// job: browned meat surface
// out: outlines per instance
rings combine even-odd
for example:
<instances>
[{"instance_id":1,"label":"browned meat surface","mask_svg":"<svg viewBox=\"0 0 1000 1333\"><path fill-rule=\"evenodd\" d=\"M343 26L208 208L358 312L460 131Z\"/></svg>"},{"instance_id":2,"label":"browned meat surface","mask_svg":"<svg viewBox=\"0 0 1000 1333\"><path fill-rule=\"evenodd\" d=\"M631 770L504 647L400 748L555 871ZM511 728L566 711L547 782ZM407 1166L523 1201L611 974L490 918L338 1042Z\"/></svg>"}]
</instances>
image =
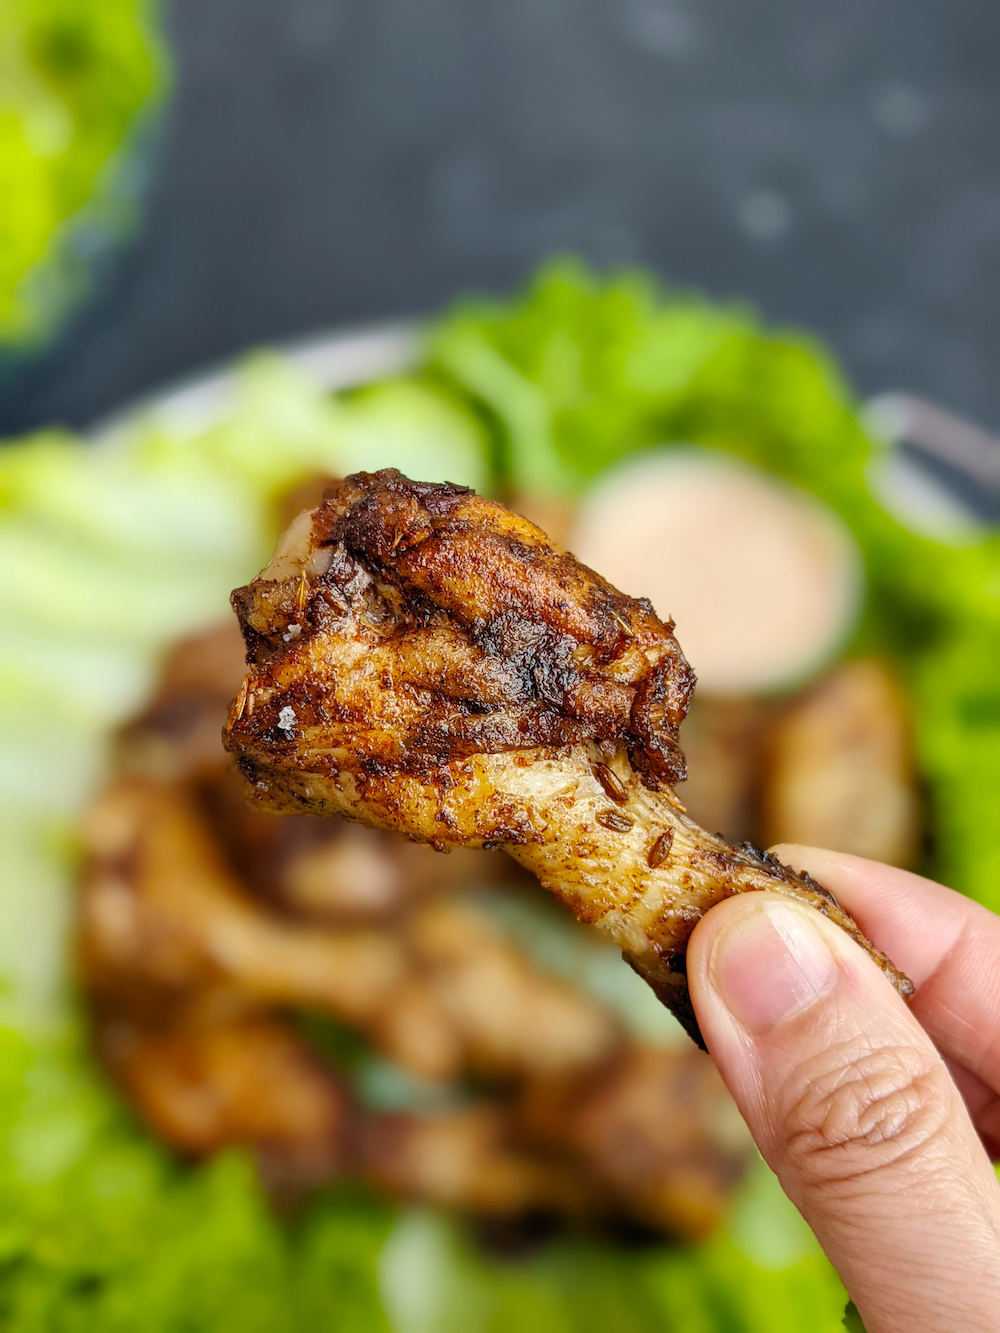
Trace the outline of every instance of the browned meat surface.
<instances>
[{"instance_id":1,"label":"browned meat surface","mask_svg":"<svg viewBox=\"0 0 1000 1333\"><path fill-rule=\"evenodd\" d=\"M321 508L294 519L265 578L234 594L252 657L276 670L321 651L328 673L322 708L330 719L329 739L352 732L352 757L391 766L393 776L427 777L461 758L547 745L559 747L596 740L625 745L632 761L657 786L684 776L676 736L694 682L679 648L648 605L623 596L568 556L555 554L538 528L461 488L415 486L394 474L378 474L373 486L347 480ZM375 575L386 563L403 575L397 584ZM297 727L276 713L269 724L281 733ZM253 715L257 692L242 699L244 714ZM361 543L356 552L344 537L348 527ZM326 654L336 644L338 661Z\"/></svg>"},{"instance_id":2,"label":"browned meat surface","mask_svg":"<svg viewBox=\"0 0 1000 1333\"><path fill-rule=\"evenodd\" d=\"M913 863L918 849L919 813L909 724L904 696L888 665L877 659L857 659L839 667L789 707L768 732L762 825L768 842L792 842L830 848L902 866Z\"/></svg>"},{"instance_id":3,"label":"browned meat surface","mask_svg":"<svg viewBox=\"0 0 1000 1333\"><path fill-rule=\"evenodd\" d=\"M202 1156L233 1146L250 1146L299 1185L313 1185L337 1177L343 1170L350 1109L348 1093L280 1021L264 1014L242 1010L221 998L218 1005L203 997L201 1003L170 1009L150 1021L104 1003L94 1011L94 1036L102 1061L147 1124L165 1141L186 1154Z\"/></svg>"},{"instance_id":4,"label":"browned meat surface","mask_svg":"<svg viewBox=\"0 0 1000 1333\"><path fill-rule=\"evenodd\" d=\"M687 991L683 954L693 925L712 904L733 893L771 889L822 911L868 950L903 995L913 989L822 886L748 847L732 847L692 823L671 788L685 775L677 734L690 700L694 680L668 624L659 621L648 602L625 597L569 555L556 554L539 528L462 487L416 483L387 470L348 478L319 507L294 519L265 572L232 596L247 643L250 669L229 714L225 738L261 804L273 810L347 817L400 832L438 848L503 846L583 919L600 925L696 1038L697 1028Z\"/></svg>"},{"instance_id":5,"label":"browned meat surface","mask_svg":"<svg viewBox=\"0 0 1000 1333\"><path fill-rule=\"evenodd\" d=\"M609 1191L628 1202L630 1217L681 1235L704 1236L715 1226L746 1162L747 1133L711 1062L692 1047L679 1051L630 1043L611 1066L583 1078L529 1085L518 1104L521 1122L531 1141L575 1152Z\"/></svg>"}]
</instances>

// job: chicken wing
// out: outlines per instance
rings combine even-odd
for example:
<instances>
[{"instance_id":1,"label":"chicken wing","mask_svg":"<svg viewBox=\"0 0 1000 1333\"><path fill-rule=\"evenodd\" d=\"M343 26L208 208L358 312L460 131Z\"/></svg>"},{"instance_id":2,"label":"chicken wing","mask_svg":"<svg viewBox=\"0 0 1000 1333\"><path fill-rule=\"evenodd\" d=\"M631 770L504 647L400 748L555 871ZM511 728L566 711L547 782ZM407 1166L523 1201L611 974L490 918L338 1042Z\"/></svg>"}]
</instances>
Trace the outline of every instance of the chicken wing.
<instances>
[{"instance_id":1,"label":"chicken wing","mask_svg":"<svg viewBox=\"0 0 1000 1333\"><path fill-rule=\"evenodd\" d=\"M603 928L696 1040L700 1039L684 973L686 943L698 918L725 895L754 890L775 891L822 911L868 951L903 995L913 986L865 937L827 889L749 846L732 847L693 824L672 789L686 774L677 737L695 682L669 624L660 622L648 601L628 598L568 554L558 554L536 526L461 486L414 483L393 470L349 477L291 523L264 573L232 596L248 648L249 671L230 710L224 737L261 805L283 812L342 815L446 849L462 846L502 846L583 919Z\"/></svg>"}]
</instances>

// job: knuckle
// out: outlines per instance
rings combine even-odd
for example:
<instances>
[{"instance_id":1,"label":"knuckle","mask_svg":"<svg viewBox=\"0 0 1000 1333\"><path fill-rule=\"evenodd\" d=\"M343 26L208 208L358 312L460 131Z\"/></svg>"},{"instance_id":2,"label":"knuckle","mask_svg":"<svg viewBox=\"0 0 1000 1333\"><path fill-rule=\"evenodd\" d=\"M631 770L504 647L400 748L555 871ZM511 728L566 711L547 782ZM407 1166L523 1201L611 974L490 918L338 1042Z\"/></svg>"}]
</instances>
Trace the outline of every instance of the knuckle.
<instances>
[{"instance_id":1,"label":"knuckle","mask_svg":"<svg viewBox=\"0 0 1000 1333\"><path fill-rule=\"evenodd\" d=\"M944 1069L926 1053L899 1045L859 1051L856 1045L833 1045L800 1069L784 1088L782 1112L787 1155L793 1169L806 1186L831 1189L883 1173L891 1175L911 1158L925 1159L937 1141L943 1141L951 1109Z\"/></svg>"}]
</instances>

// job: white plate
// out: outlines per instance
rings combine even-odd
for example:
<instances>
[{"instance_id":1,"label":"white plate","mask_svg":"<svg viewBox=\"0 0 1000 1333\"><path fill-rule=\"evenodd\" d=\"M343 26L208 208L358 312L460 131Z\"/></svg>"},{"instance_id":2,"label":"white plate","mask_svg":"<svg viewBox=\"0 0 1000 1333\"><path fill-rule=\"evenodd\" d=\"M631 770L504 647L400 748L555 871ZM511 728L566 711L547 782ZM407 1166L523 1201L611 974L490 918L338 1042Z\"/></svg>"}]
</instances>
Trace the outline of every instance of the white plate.
<instances>
[{"instance_id":1,"label":"white plate","mask_svg":"<svg viewBox=\"0 0 1000 1333\"><path fill-rule=\"evenodd\" d=\"M416 322L399 320L328 332L280 344L271 349L284 356L329 392L353 388L414 369L419 360L421 344L420 327ZM120 433L136 415L160 423L167 429L184 434L197 432L224 418L232 404L238 379L234 358L223 365L201 372L134 402L95 423L86 434L89 440L102 443Z\"/></svg>"}]
</instances>

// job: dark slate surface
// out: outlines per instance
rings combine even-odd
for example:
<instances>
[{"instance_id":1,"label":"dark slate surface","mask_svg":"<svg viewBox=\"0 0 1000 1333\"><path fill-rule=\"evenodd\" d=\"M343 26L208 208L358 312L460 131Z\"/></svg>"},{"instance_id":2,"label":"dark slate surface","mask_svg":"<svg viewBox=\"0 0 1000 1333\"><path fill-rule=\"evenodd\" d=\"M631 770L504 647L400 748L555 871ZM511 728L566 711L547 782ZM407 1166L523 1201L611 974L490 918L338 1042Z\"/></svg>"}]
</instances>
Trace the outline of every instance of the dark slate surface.
<instances>
[{"instance_id":1,"label":"dark slate surface","mask_svg":"<svg viewBox=\"0 0 1000 1333\"><path fill-rule=\"evenodd\" d=\"M748 294L771 319L810 325L833 341L862 391L904 386L1000 428L1000 6L990 0L549 0L175 0L169 16L180 68L141 235L58 346L0 390L0 430L8 433L53 420L82 425L138 394L252 344L373 317L431 310L469 284L503 291L551 250L574 249L603 264L638 261L716 294Z\"/></svg>"}]
</instances>

